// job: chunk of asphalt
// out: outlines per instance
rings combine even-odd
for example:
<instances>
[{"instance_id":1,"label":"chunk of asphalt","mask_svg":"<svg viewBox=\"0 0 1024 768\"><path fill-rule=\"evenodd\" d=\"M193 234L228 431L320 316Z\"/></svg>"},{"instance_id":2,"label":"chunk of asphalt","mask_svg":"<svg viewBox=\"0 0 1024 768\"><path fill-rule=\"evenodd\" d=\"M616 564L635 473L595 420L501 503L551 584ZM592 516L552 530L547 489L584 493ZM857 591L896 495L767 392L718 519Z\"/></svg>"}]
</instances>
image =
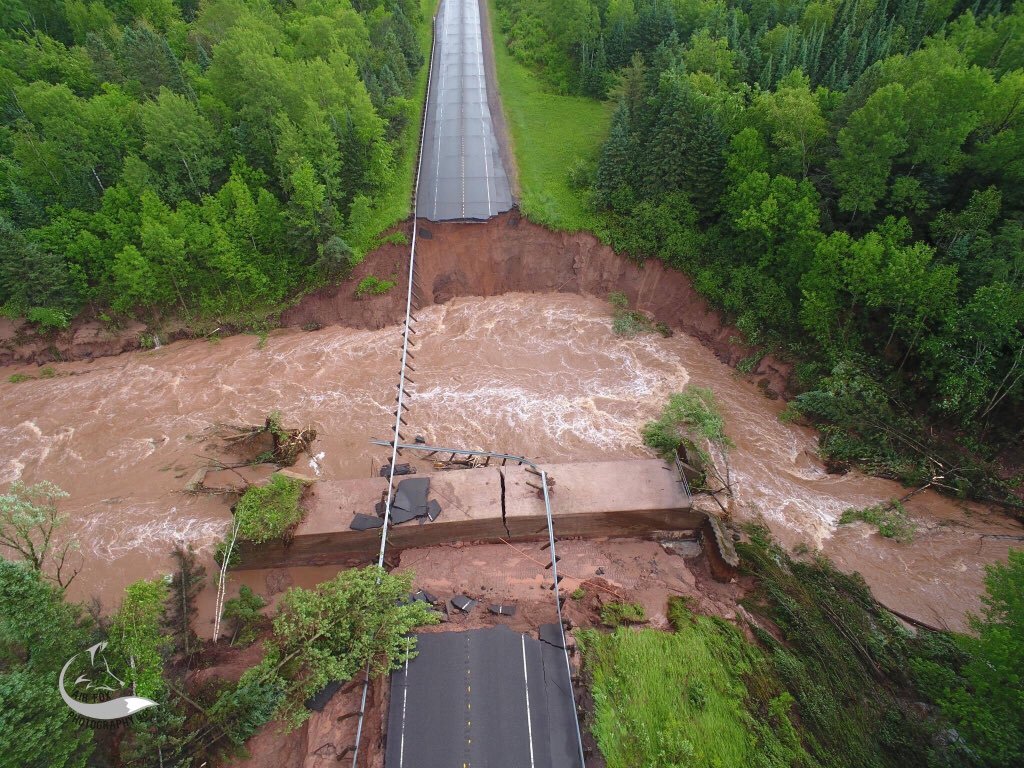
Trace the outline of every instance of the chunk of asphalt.
<instances>
[{"instance_id":1,"label":"chunk of asphalt","mask_svg":"<svg viewBox=\"0 0 1024 768\"><path fill-rule=\"evenodd\" d=\"M477 603L478 602L464 595L456 595L450 600L453 606L464 613L468 613L474 608Z\"/></svg>"},{"instance_id":2,"label":"chunk of asphalt","mask_svg":"<svg viewBox=\"0 0 1024 768\"><path fill-rule=\"evenodd\" d=\"M562 633L557 623L541 624L538 630L538 636L540 641L560 649L565 648L562 638Z\"/></svg>"},{"instance_id":3,"label":"chunk of asphalt","mask_svg":"<svg viewBox=\"0 0 1024 768\"><path fill-rule=\"evenodd\" d=\"M428 503L427 499L429 491L430 479L425 477L419 477L401 480L397 487L392 507L397 507L417 514L422 507L425 512Z\"/></svg>"},{"instance_id":4,"label":"chunk of asphalt","mask_svg":"<svg viewBox=\"0 0 1024 768\"><path fill-rule=\"evenodd\" d=\"M403 476L416 474L416 468L412 467L411 464L405 463L403 464L395 464L394 476ZM379 477L389 477L391 473L391 464L384 464L379 471Z\"/></svg>"},{"instance_id":5,"label":"chunk of asphalt","mask_svg":"<svg viewBox=\"0 0 1024 768\"><path fill-rule=\"evenodd\" d=\"M391 524L398 525L406 522L420 516L414 512L395 506L393 506L391 510L390 519Z\"/></svg>"},{"instance_id":6,"label":"chunk of asphalt","mask_svg":"<svg viewBox=\"0 0 1024 768\"><path fill-rule=\"evenodd\" d=\"M412 594L412 599L415 601L424 602L432 605L438 602L438 597L425 590L421 589Z\"/></svg>"},{"instance_id":7,"label":"chunk of asphalt","mask_svg":"<svg viewBox=\"0 0 1024 768\"><path fill-rule=\"evenodd\" d=\"M344 682L335 680L327 683L325 687L317 693L306 700L304 704L307 709L318 712L322 712L327 705L342 686Z\"/></svg>"},{"instance_id":8,"label":"chunk of asphalt","mask_svg":"<svg viewBox=\"0 0 1024 768\"><path fill-rule=\"evenodd\" d=\"M433 499L428 502L426 515L432 523L441 514L442 508L438 501Z\"/></svg>"},{"instance_id":9,"label":"chunk of asphalt","mask_svg":"<svg viewBox=\"0 0 1024 768\"><path fill-rule=\"evenodd\" d=\"M381 518L374 515L369 515L357 513L350 524L350 528L357 531L363 531L383 527L383 521Z\"/></svg>"},{"instance_id":10,"label":"chunk of asphalt","mask_svg":"<svg viewBox=\"0 0 1024 768\"><path fill-rule=\"evenodd\" d=\"M507 616L514 616L516 612L516 605L490 604L487 609L493 614Z\"/></svg>"}]
</instances>

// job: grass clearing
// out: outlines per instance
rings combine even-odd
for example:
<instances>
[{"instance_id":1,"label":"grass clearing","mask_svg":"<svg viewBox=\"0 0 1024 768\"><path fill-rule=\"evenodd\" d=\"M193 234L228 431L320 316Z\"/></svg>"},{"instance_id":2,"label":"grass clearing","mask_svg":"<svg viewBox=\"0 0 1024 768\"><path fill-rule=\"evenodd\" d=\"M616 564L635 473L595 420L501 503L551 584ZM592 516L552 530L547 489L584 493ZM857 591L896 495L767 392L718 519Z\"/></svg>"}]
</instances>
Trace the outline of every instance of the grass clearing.
<instances>
[{"instance_id":1,"label":"grass clearing","mask_svg":"<svg viewBox=\"0 0 1024 768\"><path fill-rule=\"evenodd\" d=\"M572 231L599 229L600 216L589 207L584 194L570 185L570 169L579 162L595 159L609 130L613 108L613 104L588 98L551 93L533 72L515 60L507 49L493 0L488 0L498 81L503 108L511 135L512 150L517 164L520 189L520 208L530 219L550 227Z\"/></svg>"},{"instance_id":2,"label":"grass clearing","mask_svg":"<svg viewBox=\"0 0 1024 768\"><path fill-rule=\"evenodd\" d=\"M721 619L693 614L682 598L669 598L668 615L675 632L620 627L610 633L588 628L577 635L594 706L586 724L610 768L720 768L902 768L908 765L957 768L980 766L964 742L947 739L952 724L934 707L907 706L910 701L932 704L962 682L961 672L968 657L956 637L921 629L912 634L873 599L860 576L840 573L826 558L795 561L769 539L766 530L750 526L747 541L737 544L745 573L757 584L741 603L754 619L750 626L754 643Z\"/></svg>"},{"instance_id":3,"label":"grass clearing","mask_svg":"<svg viewBox=\"0 0 1024 768\"><path fill-rule=\"evenodd\" d=\"M635 768L639 766L691 766L695 768L756 765L762 755L786 755L791 758L802 753L783 706L775 708L783 721L758 728L745 703L749 695L742 679L760 656L734 628L714 618L693 615L678 601L669 609L677 629L673 632L620 628L609 634L588 630L579 634L585 668L590 680L595 706L591 728L609 768ZM779 740L790 738L789 746Z\"/></svg>"},{"instance_id":4,"label":"grass clearing","mask_svg":"<svg viewBox=\"0 0 1024 768\"><path fill-rule=\"evenodd\" d=\"M602 606L600 613L602 623L611 627L616 627L627 624L638 624L646 622L646 614L643 605L638 603L618 602L610 602Z\"/></svg>"}]
</instances>

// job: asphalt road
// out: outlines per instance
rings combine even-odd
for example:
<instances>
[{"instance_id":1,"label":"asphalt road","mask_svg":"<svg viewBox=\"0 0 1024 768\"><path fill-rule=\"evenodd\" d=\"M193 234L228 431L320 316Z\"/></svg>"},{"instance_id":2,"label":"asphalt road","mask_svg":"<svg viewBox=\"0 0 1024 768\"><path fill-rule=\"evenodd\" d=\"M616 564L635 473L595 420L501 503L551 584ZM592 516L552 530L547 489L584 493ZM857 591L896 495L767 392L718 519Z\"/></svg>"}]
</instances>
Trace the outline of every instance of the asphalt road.
<instances>
[{"instance_id":1,"label":"asphalt road","mask_svg":"<svg viewBox=\"0 0 1024 768\"><path fill-rule=\"evenodd\" d=\"M513 201L509 181L501 159L488 105L478 0L442 0L435 24L435 46L431 77L431 91L426 115L417 210L419 216L434 221L474 219L483 220L512 207Z\"/></svg>"},{"instance_id":2,"label":"asphalt road","mask_svg":"<svg viewBox=\"0 0 1024 768\"><path fill-rule=\"evenodd\" d=\"M405 668L392 674L385 768L581 768L563 650L500 627L482 630L423 634L418 637L419 654Z\"/></svg>"}]
</instances>

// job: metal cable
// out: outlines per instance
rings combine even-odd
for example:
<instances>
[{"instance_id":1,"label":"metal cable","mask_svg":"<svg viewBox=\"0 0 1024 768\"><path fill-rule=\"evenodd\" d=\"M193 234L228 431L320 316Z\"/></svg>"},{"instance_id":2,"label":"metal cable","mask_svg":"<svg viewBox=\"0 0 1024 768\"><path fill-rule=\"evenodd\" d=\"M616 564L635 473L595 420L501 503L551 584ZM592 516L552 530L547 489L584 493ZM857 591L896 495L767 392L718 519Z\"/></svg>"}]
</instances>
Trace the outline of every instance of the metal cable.
<instances>
[{"instance_id":1,"label":"metal cable","mask_svg":"<svg viewBox=\"0 0 1024 768\"><path fill-rule=\"evenodd\" d=\"M406 372L408 356L416 244L418 231L417 208L423 150L430 99L432 72L436 42L436 26L437 18L436 13L432 20L432 33L431 50L427 65L427 80L412 202L412 215L413 225L410 252L401 362L398 387L398 395L390 464L388 475L388 485L377 567L383 568L394 488L394 481L405 394ZM364 721L370 676L370 667L368 662L365 672L353 754L352 767L357 768L357 764Z\"/></svg>"}]
</instances>

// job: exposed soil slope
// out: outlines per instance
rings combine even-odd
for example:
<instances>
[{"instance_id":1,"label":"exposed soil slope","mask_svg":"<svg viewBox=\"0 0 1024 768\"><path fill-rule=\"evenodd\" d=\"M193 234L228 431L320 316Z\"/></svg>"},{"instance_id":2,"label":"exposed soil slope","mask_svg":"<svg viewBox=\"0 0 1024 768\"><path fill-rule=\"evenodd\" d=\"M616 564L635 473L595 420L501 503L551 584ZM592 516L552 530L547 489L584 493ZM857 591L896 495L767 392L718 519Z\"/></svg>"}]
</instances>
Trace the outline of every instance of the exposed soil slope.
<instances>
[{"instance_id":1,"label":"exposed soil slope","mask_svg":"<svg viewBox=\"0 0 1024 768\"><path fill-rule=\"evenodd\" d=\"M623 291L635 306L675 329L694 336L732 366L752 352L735 329L698 294L687 276L654 259L640 264L618 254L588 233L553 232L529 221L514 210L483 223L420 223L416 264L416 304L420 307L462 296L492 296L510 292L564 292L602 296L612 291ZM347 282L310 294L281 316L283 326L338 325L376 330L397 322L404 310L408 245L387 244L368 254ZM120 332L107 332L99 322L77 322L72 328L52 338L39 338L5 320L0 322L0 365L84 359L113 355L140 348L144 326L135 322ZM766 356L752 374L768 394L784 392L792 366ZM356 298L353 290L360 279L370 274L397 280L397 286L384 296ZM183 330L163 335L165 342L189 335ZM409 221L401 229L411 232Z\"/></svg>"},{"instance_id":2,"label":"exposed soil slope","mask_svg":"<svg viewBox=\"0 0 1024 768\"><path fill-rule=\"evenodd\" d=\"M613 291L623 291L637 308L649 312L654 318L699 339L727 364L734 365L753 351L741 341L741 334L700 296L687 276L654 259L640 264L614 252L589 233L554 232L530 222L514 210L482 224L422 222L419 228L415 286L418 306L445 302L458 296L492 296L510 292L563 292L604 296ZM362 302L354 301L349 283L311 294L281 318L286 325L339 324L378 328L401 316L405 295L403 280L388 296ZM399 274L408 249L403 246L386 246L372 253L359 268L358 273ZM792 367L767 356L753 373L762 387L777 393L783 392Z\"/></svg>"}]
</instances>

